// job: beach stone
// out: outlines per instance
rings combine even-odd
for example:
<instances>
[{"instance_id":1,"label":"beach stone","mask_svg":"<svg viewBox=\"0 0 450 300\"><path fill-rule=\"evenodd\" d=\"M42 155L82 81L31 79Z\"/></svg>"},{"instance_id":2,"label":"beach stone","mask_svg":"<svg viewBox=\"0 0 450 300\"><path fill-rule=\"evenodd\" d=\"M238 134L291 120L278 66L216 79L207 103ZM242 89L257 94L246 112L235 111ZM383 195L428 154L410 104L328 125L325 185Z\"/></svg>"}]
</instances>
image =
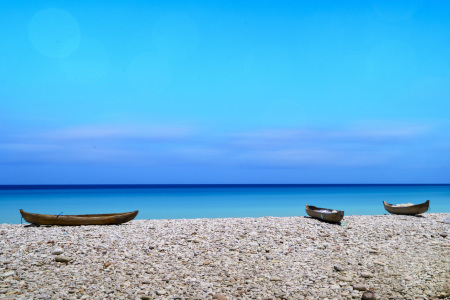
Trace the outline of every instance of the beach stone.
<instances>
[{"instance_id":1,"label":"beach stone","mask_svg":"<svg viewBox=\"0 0 450 300\"><path fill-rule=\"evenodd\" d=\"M341 276L338 278L340 281L349 282L353 281L353 279L351 277L347 276Z\"/></svg>"},{"instance_id":2,"label":"beach stone","mask_svg":"<svg viewBox=\"0 0 450 300\"><path fill-rule=\"evenodd\" d=\"M369 291L365 291L367 292L364 292L361 298L361 300L376 300L376 298L375 293Z\"/></svg>"},{"instance_id":3,"label":"beach stone","mask_svg":"<svg viewBox=\"0 0 450 300\"><path fill-rule=\"evenodd\" d=\"M333 266L334 270L340 272L344 270L342 267L338 266L334 266L334 268Z\"/></svg>"},{"instance_id":4,"label":"beach stone","mask_svg":"<svg viewBox=\"0 0 450 300\"><path fill-rule=\"evenodd\" d=\"M152 297L150 296L144 296L146 295L140 297L142 298L140 299L145 300L152 300Z\"/></svg>"},{"instance_id":5,"label":"beach stone","mask_svg":"<svg viewBox=\"0 0 450 300\"><path fill-rule=\"evenodd\" d=\"M340 286L338 285L331 285L329 288L332 290L340 289Z\"/></svg>"},{"instance_id":6,"label":"beach stone","mask_svg":"<svg viewBox=\"0 0 450 300\"><path fill-rule=\"evenodd\" d=\"M72 258L71 257L63 256L56 256L55 259L55 261L60 262L64 262L64 263L72 261Z\"/></svg>"},{"instance_id":7,"label":"beach stone","mask_svg":"<svg viewBox=\"0 0 450 300\"><path fill-rule=\"evenodd\" d=\"M281 281L283 280L279 277L273 276L275 277L271 277L270 280L273 281Z\"/></svg>"},{"instance_id":8,"label":"beach stone","mask_svg":"<svg viewBox=\"0 0 450 300\"><path fill-rule=\"evenodd\" d=\"M361 283L357 283L359 284L354 284L353 287L353 289L360 291L366 291L367 289L365 285Z\"/></svg>"},{"instance_id":9,"label":"beach stone","mask_svg":"<svg viewBox=\"0 0 450 300\"><path fill-rule=\"evenodd\" d=\"M50 253L53 255L59 255L63 253L64 251L60 248L56 248Z\"/></svg>"},{"instance_id":10,"label":"beach stone","mask_svg":"<svg viewBox=\"0 0 450 300\"><path fill-rule=\"evenodd\" d=\"M16 273L13 271L9 271L7 272L6 272L0 275L0 277L4 278L7 277L14 275Z\"/></svg>"},{"instance_id":11,"label":"beach stone","mask_svg":"<svg viewBox=\"0 0 450 300\"><path fill-rule=\"evenodd\" d=\"M445 238L449 235L447 233L441 233L440 236Z\"/></svg>"},{"instance_id":12,"label":"beach stone","mask_svg":"<svg viewBox=\"0 0 450 300\"><path fill-rule=\"evenodd\" d=\"M363 278L371 278L375 276L371 273L369 272L362 272L361 275Z\"/></svg>"},{"instance_id":13,"label":"beach stone","mask_svg":"<svg viewBox=\"0 0 450 300\"><path fill-rule=\"evenodd\" d=\"M158 290L157 289L156 294L159 296L167 294L167 291L163 290Z\"/></svg>"},{"instance_id":14,"label":"beach stone","mask_svg":"<svg viewBox=\"0 0 450 300\"><path fill-rule=\"evenodd\" d=\"M228 300L228 299L225 295L221 294L217 293L219 294L214 294L213 297L213 299L222 300Z\"/></svg>"},{"instance_id":15,"label":"beach stone","mask_svg":"<svg viewBox=\"0 0 450 300\"><path fill-rule=\"evenodd\" d=\"M450 218L447 218L442 221L445 223L450 224Z\"/></svg>"},{"instance_id":16,"label":"beach stone","mask_svg":"<svg viewBox=\"0 0 450 300\"><path fill-rule=\"evenodd\" d=\"M404 280L408 281L412 281L414 279L410 276L406 276L405 278L404 276Z\"/></svg>"}]
</instances>

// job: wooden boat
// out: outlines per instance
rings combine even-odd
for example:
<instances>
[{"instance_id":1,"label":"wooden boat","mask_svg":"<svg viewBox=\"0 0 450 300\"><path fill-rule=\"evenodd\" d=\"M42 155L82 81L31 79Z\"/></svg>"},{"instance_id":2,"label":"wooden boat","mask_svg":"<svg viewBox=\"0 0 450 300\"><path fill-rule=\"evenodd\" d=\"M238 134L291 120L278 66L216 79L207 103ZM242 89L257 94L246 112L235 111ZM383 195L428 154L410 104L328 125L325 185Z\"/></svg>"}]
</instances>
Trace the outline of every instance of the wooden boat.
<instances>
[{"instance_id":1,"label":"wooden boat","mask_svg":"<svg viewBox=\"0 0 450 300\"><path fill-rule=\"evenodd\" d=\"M392 214L409 215L415 215L420 214L425 212L429 209L429 205L430 199L425 202L420 204L415 205L399 206L398 206L391 204L388 203L384 201L383 202L385 210Z\"/></svg>"},{"instance_id":2,"label":"wooden boat","mask_svg":"<svg viewBox=\"0 0 450 300\"><path fill-rule=\"evenodd\" d=\"M138 213L138 211L121 213L101 214L72 215L51 215L30 213L26 212L21 209L20 212L22 216L26 222L38 225L59 225L66 226L89 225L108 225L121 224L130 221L134 219Z\"/></svg>"},{"instance_id":3,"label":"wooden boat","mask_svg":"<svg viewBox=\"0 0 450 300\"><path fill-rule=\"evenodd\" d=\"M315 206L306 205L305 209L307 214L312 217L318 219L329 222L338 223L340 223L344 216L344 211L339 211L331 209L324 208L320 208Z\"/></svg>"}]
</instances>

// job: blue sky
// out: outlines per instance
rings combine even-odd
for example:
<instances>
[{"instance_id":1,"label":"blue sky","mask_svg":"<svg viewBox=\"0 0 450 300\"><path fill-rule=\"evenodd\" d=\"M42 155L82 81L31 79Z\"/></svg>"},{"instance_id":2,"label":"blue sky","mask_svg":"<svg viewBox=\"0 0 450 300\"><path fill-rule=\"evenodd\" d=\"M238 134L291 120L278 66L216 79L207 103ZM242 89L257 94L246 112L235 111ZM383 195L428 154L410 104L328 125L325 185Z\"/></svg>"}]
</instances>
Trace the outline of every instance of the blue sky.
<instances>
[{"instance_id":1,"label":"blue sky","mask_svg":"<svg viewBox=\"0 0 450 300\"><path fill-rule=\"evenodd\" d=\"M92 1L18 1L2 0L0 6L0 184L171 183L450 183L450 4L446 1Z\"/></svg>"}]
</instances>

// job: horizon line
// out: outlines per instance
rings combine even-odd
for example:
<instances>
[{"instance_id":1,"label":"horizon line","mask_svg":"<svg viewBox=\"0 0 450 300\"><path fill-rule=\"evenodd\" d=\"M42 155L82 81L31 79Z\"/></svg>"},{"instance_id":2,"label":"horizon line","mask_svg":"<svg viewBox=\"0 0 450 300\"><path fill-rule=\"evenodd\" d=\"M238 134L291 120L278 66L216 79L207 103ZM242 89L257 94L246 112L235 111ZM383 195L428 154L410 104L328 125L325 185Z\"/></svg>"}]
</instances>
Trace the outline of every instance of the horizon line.
<instances>
[{"instance_id":1,"label":"horizon line","mask_svg":"<svg viewBox=\"0 0 450 300\"><path fill-rule=\"evenodd\" d=\"M80 189L85 189L108 188L114 189L137 188L200 188L243 187L335 187L377 186L445 186L450 185L450 183L343 183L335 184L337 183L297 184L247 184L249 183L241 184L237 184L232 184L8 184L6 185L0 184L0 190L27 189L65 189L69 188Z\"/></svg>"}]
</instances>

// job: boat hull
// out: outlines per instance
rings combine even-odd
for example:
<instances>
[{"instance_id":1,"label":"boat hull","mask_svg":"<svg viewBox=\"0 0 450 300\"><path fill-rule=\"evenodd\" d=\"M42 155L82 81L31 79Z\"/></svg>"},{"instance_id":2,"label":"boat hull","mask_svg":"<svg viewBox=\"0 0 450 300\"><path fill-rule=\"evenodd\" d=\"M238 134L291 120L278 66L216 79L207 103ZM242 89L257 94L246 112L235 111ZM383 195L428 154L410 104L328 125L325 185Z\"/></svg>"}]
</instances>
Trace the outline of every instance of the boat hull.
<instances>
[{"instance_id":1,"label":"boat hull","mask_svg":"<svg viewBox=\"0 0 450 300\"><path fill-rule=\"evenodd\" d=\"M103 214L74 215L51 215L30 213L20 210L21 215L26 222L38 225L53 225L68 226L91 225L110 225L121 224L130 221L134 219L138 213L138 211L121 213Z\"/></svg>"},{"instance_id":2,"label":"boat hull","mask_svg":"<svg viewBox=\"0 0 450 300\"><path fill-rule=\"evenodd\" d=\"M328 222L335 223L340 223L342 220L344 216L344 211L336 211L335 213L331 212L335 210L325 208L321 208L314 206L306 205L305 210L308 215L314 218ZM328 213L319 212L319 210L326 211L328 211Z\"/></svg>"},{"instance_id":3,"label":"boat hull","mask_svg":"<svg viewBox=\"0 0 450 300\"><path fill-rule=\"evenodd\" d=\"M429 208L429 200L427 200L427 201L421 204L414 205L402 207L395 207L395 206L384 201L383 202L385 210L389 212L389 213L403 215L415 215L425 213Z\"/></svg>"}]
</instances>

